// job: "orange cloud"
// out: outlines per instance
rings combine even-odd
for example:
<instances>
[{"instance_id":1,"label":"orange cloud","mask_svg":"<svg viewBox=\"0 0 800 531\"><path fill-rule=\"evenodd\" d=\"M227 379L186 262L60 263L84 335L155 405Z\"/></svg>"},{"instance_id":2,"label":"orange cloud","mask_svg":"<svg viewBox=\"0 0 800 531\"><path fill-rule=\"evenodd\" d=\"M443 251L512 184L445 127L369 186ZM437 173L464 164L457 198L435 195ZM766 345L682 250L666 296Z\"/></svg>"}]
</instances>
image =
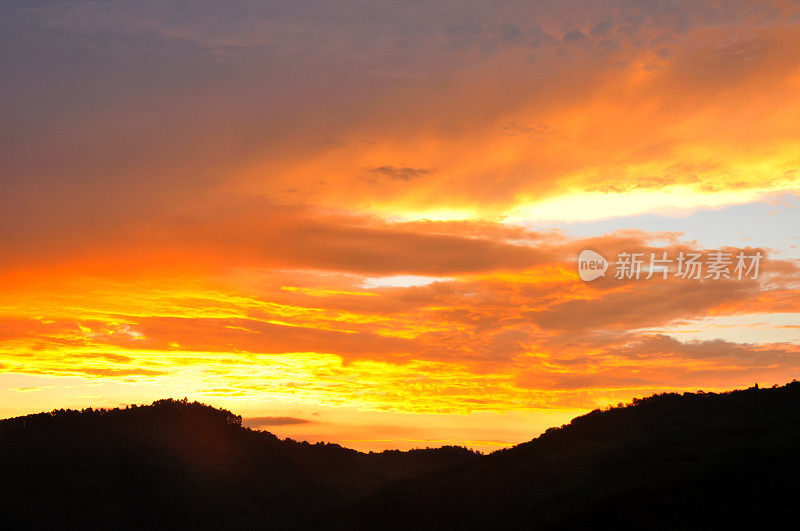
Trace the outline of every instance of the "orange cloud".
<instances>
[{"instance_id":1,"label":"orange cloud","mask_svg":"<svg viewBox=\"0 0 800 531\"><path fill-rule=\"evenodd\" d=\"M760 279L707 281L600 279L588 284L577 279L574 259L583 248L604 253L710 251L709 244L665 226L643 231L647 215L681 216L726 205L747 205L800 190L797 126L800 113L800 39L797 6L790 2L607 2L465 3L456 8L439 3L377 4L368 12L348 1L308 11L289 4L276 11L248 3L188 12L171 2L120 1L111 3L62 3L27 9L12 0L0 24L6 31L3 97L9 110L0 117L0 243L0 379L8 389L26 389L54 407L80 396L119 397L182 393L214 402L303 404L309 411L254 412L252 417L287 430L324 430L325 423L295 423L321 406L405 415L496 414L492 419L534 411L572 412L656 391L782 382L797 375L796 344L787 332L767 342L713 328L702 319L756 316L777 329L798 313L797 252L767 230L757 242L740 240L735 228L711 227L727 252L763 252ZM597 223L609 218L630 220L625 230L609 233ZM695 326L707 335L698 340L675 331ZM500 440L473 429L462 440ZM27 404L12 398L8 411L23 412Z\"/></svg>"}]
</instances>

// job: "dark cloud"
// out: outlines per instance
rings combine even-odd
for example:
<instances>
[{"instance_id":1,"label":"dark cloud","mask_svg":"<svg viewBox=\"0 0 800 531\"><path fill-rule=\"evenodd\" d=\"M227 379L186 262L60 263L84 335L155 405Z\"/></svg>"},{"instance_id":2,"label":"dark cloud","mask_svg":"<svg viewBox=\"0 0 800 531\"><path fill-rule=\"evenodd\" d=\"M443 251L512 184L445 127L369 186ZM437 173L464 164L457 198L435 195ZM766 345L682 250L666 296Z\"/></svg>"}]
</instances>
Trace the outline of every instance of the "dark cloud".
<instances>
[{"instance_id":1,"label":"dark cloud","mask_svg":"<svg viewBox=\"0 0 800 531\"><path fill-rule=\"evenodd\" d=\"M587 35L580 31L573 31L564 35L562 41L565 43L570 44L586 42L590 40Z\"/></svg>"},{"instance_id":2,"label":"dark cloud","mask_svg":"<svg viewBox=\"0 0 800 531\"><path fill-rule=\"evenodd\" d=\"M758 345L732 342L721 339L683 342L664 334L647 335L623 347L613 351L615 355L638 359L652 358L667 359L671 356L678 356L686 359L699 360L712 360L736 364L741 366L769 368L786 367L796 368L800 367L800 360L797 349L792 345Z\"/></svg>"},{"instance_id":3,"label":"dark cloud","mask_svg":"<svg viewBox=\"0 0 800 531\"><path fill-rule=\"evenodd\" d=\"M274 426L296 425L301 424L308 424L315 421L300 418L283 416L275 417L263 416L265 417L248 417L243 419L243 425L248 427L255 428Z\"/></svg>"},{"instance_id":4,"label":"dark cloud","mask_svg":"<svg viewBox=\"0 0 800 531\"><path fill-rule=\"evenodd\" d=\"M617 328L634 329L663 323L680 318L689 318L706 314L709 309L725 303L754 299L761 291L760 284L750 281L712 281L669 280L644 283L623 291L610 291L590 300L572 300L557 304L547 309L528 313L531 320L546 329L564 330Z\"/></svg>"},{"instance_id":5,"label":"dark cloud","mask_svg":"<svg viewBox=\"0 0 800 531\"><path fill-rule=\"evenodd\" d=\"M408 181L422 177L429 174L431 170L424 168L419 168L404 166L395 166L387 165L367 169L367 173L373 176L381 177L399 181Z\"/></svg>"}]
</instances>

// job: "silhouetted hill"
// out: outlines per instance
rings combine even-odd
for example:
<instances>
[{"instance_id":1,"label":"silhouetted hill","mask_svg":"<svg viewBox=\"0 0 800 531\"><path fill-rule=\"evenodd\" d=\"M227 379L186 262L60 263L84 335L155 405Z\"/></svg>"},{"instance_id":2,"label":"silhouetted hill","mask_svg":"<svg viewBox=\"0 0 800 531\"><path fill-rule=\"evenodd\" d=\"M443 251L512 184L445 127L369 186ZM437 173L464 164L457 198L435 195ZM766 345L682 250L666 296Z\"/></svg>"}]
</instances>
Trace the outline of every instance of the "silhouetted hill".
<instances>
[{"instance_id":1,"label":"silhouetted hill","mask_svg":"<svg viewBox=\"0 0 800 531\"><path fill-rule=\"evenodd\" d=\"M478 454L459 447L365 454L333 444L297 442L241 427L241 417L202 404L162 399L149 406L133 406L125 409L72 411L61 410L0 421L0 500L0 529L49 527L156 528L246 528L291 529L303 526L312 515L323 514L361 498L387 482L477 459Z\"/></svg>"},{"instance_id":2,"label":"silhouetted hill","mask_svg":"<svg viewBox=\"0 0 800 531\"><path fill-rule=\"evenodd\" d=\"M300 443L241 427L241 417L200 404L162 399L152 405L110 410L56 411L0 421L0 500L0 527L142 528L385 529L582 529L586 528L647 529L710 529L777 526L780 516L792 516L800 486L800 382L778 388L741 390L728 393L664 394L638 400L628 406L589 413L524 444L483 457L458 447L401 452L361 453L332 444Z\"/></svg>"},{"instance_id":3,"label":"silhouetted hill","mask_svg":"<svg viewBox=\"0 0 800 531\"><path fill-rule=\"evenodd\" d=\"M471 529L731 529L783 527L782 516L797 525L795 510L800 489L800 383L794 382L780 388L740 390L728 393L665 394L634 400L632 405L591 412L560 428L550 429L535 440L486 456L474 465L457 471L438 472L414 481L399 481L358 503L337 521L340 528L370 528L370 522L382 522L383 529L407 529L417 527Z\"/></svg>"}]
</instances>

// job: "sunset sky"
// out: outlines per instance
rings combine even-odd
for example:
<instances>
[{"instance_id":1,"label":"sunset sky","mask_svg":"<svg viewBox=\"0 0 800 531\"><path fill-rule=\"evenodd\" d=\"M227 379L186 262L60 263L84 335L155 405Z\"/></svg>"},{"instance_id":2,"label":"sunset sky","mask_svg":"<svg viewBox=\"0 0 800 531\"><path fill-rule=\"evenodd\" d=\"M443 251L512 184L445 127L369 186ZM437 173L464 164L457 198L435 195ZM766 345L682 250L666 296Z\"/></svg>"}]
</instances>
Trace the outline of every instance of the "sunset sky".
<instances>
[{"instance_id":1,"label":"sunset sky","mask_svg":"<svg viewBox=\"0 0 800 531\"><path fill-rule=\"evenodd\" d=\"M65 407L108 407L183 396L242 414L248 425L297 439L331 441L362 450L460 444L487 451L518 443L592 409L659 392L781 384L800 377L800 11L799 2L569 1L510 2L384 1L5 0L0 12L0 418ZM619 253L760 252L765 256L757 279L615 279L613 269L592 283L579 280L576 259L582 249L593 249L613 262Z\"/></svg>"}]
</instances>

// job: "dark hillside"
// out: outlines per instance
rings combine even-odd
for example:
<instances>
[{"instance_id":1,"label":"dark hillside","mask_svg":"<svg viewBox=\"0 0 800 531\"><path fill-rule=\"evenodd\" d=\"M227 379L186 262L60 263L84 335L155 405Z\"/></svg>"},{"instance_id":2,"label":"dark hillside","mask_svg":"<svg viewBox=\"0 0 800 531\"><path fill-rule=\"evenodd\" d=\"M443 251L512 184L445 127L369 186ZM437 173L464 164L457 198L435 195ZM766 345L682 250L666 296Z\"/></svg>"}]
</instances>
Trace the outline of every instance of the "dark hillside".
<instances>
[{"instance_id":1,"label":"dark hillside","mask_svg":"<svg viewBox=\"0 0 800 531\"><path fill-rule=\"evenodd\" d=\"M781 388L751 389L727 393L665 394L637 400L631 405L587 414L560 428L551 429L533 441L489 455L475 465L454 473L434 473L422 480L392 484L349 511L341 526L366 528L363 522L389 522L394 529L420 525L442 528L584 529L588 528L679 529L739 528L746 524L760 529L783 516L792 516L800 488L800 383L794 382Z\"/></svg>"},{"instance_id":2,"label":"dark hillside","mask_svg":"<svg viewBox=\"0 0 800 531\"><path fill-rule=\"evenodd\" d=\"M632 405L591 412L524 444L483 457L459 447L365 454L336 445L302 443L243 428L239 416L201 404L163 399L151 405L110 410L58 411L0 421L0 500L0 528L57 528L374 529L729 529L777 527L781 517L792 518L800 490L800 382L778 388L741 390L728 393L662 394L634 401Z\"/></svg>"},{"instance_id":3,"label":"dark hillside","mask_svg":"<svg viewBox=\"0 0 800 531\"><path fill-rule=\"evenodd\" d=\"M241 418L227 411L185 401L161 400L152 405L109 410L57 411L0 421L0 456L2 513L0 527L114 527L297 528L313 514L323 513L361 497L389 481L477 459L477 454L462 448L451 447L407 452L361 453L333 444L311 444L279 439L272 434L241 428Z\"/></svg>"}]
</instances>

